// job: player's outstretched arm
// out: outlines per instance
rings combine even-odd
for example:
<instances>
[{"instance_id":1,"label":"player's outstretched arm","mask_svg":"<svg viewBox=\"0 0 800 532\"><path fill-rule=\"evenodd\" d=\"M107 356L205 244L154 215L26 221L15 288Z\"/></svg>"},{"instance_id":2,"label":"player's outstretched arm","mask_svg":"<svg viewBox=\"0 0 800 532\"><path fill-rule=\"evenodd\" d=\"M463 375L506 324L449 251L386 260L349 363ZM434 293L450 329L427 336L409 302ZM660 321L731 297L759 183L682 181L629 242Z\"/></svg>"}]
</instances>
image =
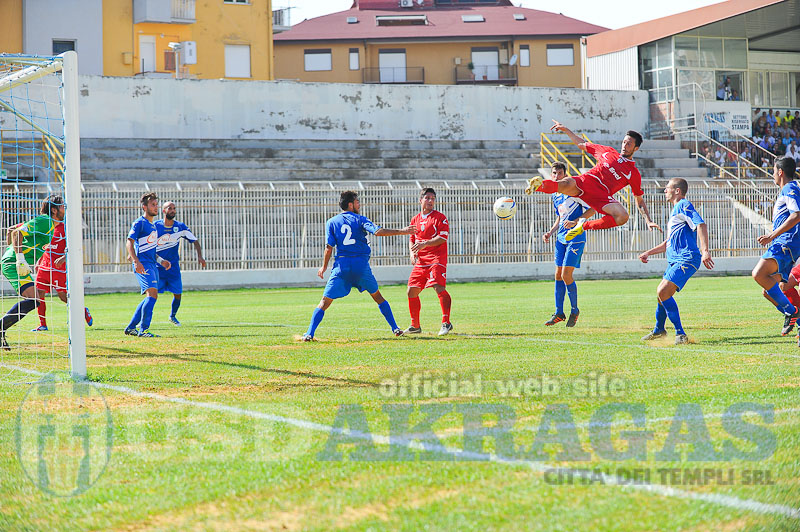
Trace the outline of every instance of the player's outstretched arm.
<instances>
[{"instance_id":1,"label":"player's outstretched arm","mask_svg":"<svg viewBox=\"0 0 800 532\"><path fill-rule=\"evenodd\" d=\"M407 235L411 235L416 234L417 230L415 226L411 225L399 230L382 228L378 229L374 234L377 236L388 236Z\"/></svg>"},{"instance_id":2,"label":"player's outstretched arm","mask_svg":"<svg viewBox=\"0 0 800 532\"><path fill-rule=\"evenodd\" d=\"M647 225L650 230L655 229L663 233L663 229L656 223L651 220L650 214L643 195L639 196L634 196L637 204L638 209L644 218Z\"/></svg>"},{"instance_id":3,"label":"player's outstretched arm","mask_svg":"<svg viewBox=\"0 0 800 532\"><path fill-rule=\"evenodd\" d=\"M326 246L323 258L323 263L316 274L322 279L324 278L324 273L327 269L330 259L333 253L333 247L327 244Z\"/></svg>"},{"instance_id":4,"label":"player's outstretched arm","mask_svg":"<svg viewBox=\"0 0 800 532\"><path fill-rule=\"evenodd\" d=\"M647 263L650 256L660 254L665 252L667 244L666 240L657 246L639 255L639 259L640 259L642 263Z\"/></svg>"},{"instance_id":5,"label":"player's outstretched arm","mask_svg":"<svg viewBox=\"0 0 800 532\"><path fill-rule=\"evenodd\" d=\"M698 235L700 242L701 260L705 267L710 270L714 268L714 263L709 250L709 238L707 224L703 223L698 226Z\"/></svg>"},{"instance_id":6,"label":"player's outstretched arm","mask_svg":"<svg viewBox=\"0 0 800 532\"><path fill-rule=\"evenodd\" d=\"M790 214L781 226L777 228L770 233L758 237L758 241L760 245L765 246L782 234L788 231L800 222L800 211L798 211Z\"/></svg>"},{"instance_id":7,"label":"player's outstretched arm","mask_svg":"<svg viewBox=\"0 0 800 532\"><path fill-rule=\"evenodd\" d=\"M578 146L581 150L585 151L585 140L577 135L568 128L559 122L552 118L553 124L551 127L551 131L558 131L563 132L568 135L572 142Z\"/></svg>"}]
</instances>

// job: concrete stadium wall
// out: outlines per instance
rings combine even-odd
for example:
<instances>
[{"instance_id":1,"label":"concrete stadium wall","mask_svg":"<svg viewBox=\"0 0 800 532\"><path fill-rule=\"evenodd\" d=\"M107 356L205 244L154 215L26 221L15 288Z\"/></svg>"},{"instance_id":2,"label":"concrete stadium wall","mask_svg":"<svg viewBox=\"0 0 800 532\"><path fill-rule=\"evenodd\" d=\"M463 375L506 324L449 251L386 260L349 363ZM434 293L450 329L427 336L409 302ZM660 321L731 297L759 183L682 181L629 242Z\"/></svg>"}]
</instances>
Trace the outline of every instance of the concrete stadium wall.
<instances>
[{"instance_id":1,"label":"concrete stadium wall","mask_svg":"<svg viewBox=\"0 0 800 532\"><path fill-rule=\"evenodd\" d=\"M243 288L315 287L323 289L325 282L316 276L317 268L299 268L294 269L207 271L183 271L183 283L185 291ZM553 278L554 266L550 263L517 263L513 264L487 264L449 265L448 278L449 283L470 282L537 280L549 280ZM661 277L667 265L666 259L657 259L646 264L636 261L610 261L584 262L576 274L576 279L616 279ZM85 291L91 294L103 293L134 292L139 290L132 272L117 273L99 273L86 275ZM711 272L702 267L697 275L748 275L759 258L755 257L738 257L734 258L715 258L715 269ZM372 269L381 285L406 284L411 266L378 266ZM11 293L4 279L4 293Z\"/></svg>"},{"instance_id":2,"label":"concrete stadium wall","mask_svg":"<svg viewBox=\"0 0 800 532\"><path fill-rule=\"evenodd\" d=\"M589 91L580 89L420 85L379 85L213 80L191 80L82 76L80 80L81 137L87 138L328 139L378 139L528 140L538 139L540 132L550 130L551 118L558 119L576 131L598 138L621 138L628 129L644 130L648 119L647 93L643 91Z\"/></svg>"}]
</instances>

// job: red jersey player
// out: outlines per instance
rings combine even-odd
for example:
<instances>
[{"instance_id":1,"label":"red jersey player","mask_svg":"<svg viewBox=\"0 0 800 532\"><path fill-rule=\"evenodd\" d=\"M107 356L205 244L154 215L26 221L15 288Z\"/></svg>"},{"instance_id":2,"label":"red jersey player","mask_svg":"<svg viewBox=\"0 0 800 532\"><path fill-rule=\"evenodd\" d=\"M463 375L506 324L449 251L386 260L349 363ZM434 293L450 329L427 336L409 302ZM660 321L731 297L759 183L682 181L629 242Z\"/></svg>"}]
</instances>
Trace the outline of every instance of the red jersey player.
<instances>
[{"instance_id":1,"label":"red jersey player","mask_svg":"<svg viewBox=\"0 0 800 532\"><path fill-rule=\"evenodd\" d=\"M421 211L411 221L410 225L417 229L417 233L410 236L410 258L414 267L409 278L407 291L411 318L411 325L404 334L418 334L422 332L419 319L421 305L419 295L422 290L432 286L438 295L442 312L442 325L438 335L446 335L453 329L450 319L451 298L446 289L447 243L449 224L445 215L435 209L436 194L433 188L424 188L420 194Z\"/></svg>"},{"instance_id":2,"label":"red jersey player","mask_svg":"<svg viewBox=\"0 0 800 532\"><path fill-rule=\"evenodd\" d=\"M44 248L44 252L37 265L35 282L38 298L40 302L37 308L40 321L40 326L33 330L34 332L47 331L45 296L54 288L60 300L67 304L66 261L66 250L65 223L56 221L51 241ZM88 325L92 326L93 320L89 311L85 307L85 319Z\"/></svg>"},{"instance_id":3,"label":"red jersey player","mask_svg":"<svg viewBox=\"0 0 800 532\"><path fill-rule=\"evenodd\" d=\"M621 153L610 147L586 142L560 123L554 120L554 124L550 129L565 132L581 150L589 153L597 158L598 164L586 173L573 178L567 178L560 181L544 180L540 177L531 178L525 194L531 194L534 190L551 194L557 192L578 198L604 216L600 219L578 224L566 234L566 239L570 240L584 231L610 228L625 224L629 218L629 213L612 195L630 185L638 207L649 228L664 232L651 218L643 197L644 193L641 186L641 176L632 157L642 144L642 137L637 131L628 131L622 142Z\"/></svg>"}]
</instances>

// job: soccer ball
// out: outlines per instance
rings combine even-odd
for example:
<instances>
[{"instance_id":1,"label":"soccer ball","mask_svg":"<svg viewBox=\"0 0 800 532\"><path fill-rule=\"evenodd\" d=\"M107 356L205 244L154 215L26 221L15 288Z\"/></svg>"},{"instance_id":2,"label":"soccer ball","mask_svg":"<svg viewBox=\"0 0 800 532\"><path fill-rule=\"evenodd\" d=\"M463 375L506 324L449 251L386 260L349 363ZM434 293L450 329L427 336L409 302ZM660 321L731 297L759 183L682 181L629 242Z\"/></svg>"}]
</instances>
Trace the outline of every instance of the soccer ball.
<instances>
[{"instance_id":1,"label":"soccer ball","mask_svg":"<svg viewBox=\"0 0 800 532\"><path fill-rule=\"evenodd\" d=\"M511 219L515 215L517 208L515 200L509 197L500 197L494 202L493 210L496 216L501 219L506 220Z\"/></svg>"}]
</instances>

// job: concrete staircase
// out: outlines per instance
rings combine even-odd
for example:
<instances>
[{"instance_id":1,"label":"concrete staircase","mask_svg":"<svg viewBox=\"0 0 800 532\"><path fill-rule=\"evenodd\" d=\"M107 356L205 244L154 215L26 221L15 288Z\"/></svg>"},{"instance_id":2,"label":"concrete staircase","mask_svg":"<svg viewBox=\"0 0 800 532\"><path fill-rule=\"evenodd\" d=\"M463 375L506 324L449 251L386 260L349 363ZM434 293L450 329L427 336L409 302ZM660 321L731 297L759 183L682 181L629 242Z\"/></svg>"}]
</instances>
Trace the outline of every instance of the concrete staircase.
<instances>
[{"instance_id":1,"label":"concrete staircase","mask_svg":"<svg viewBox=\"0 0 800 532\"><path fill-rule=\"evenodd\" d=\"M703 167L699 167L696 159L690 158L690 150L681 148L679 140L655 140L645 139L643 145L636 153L634 157L637 167L645 180L662 180L674 177L681 177L688 180L697 180L708 179L707 170ZM596 143L608 145L619 149L620 140L597 140ZM527 178L533 174L521 174L511 173L507 178ZM550 174L550 168L542 168L539 173L548 178ZM530 144L525 144L529 150L533 150L534 146ZM538 155L539 146L537 142L535 149ZM574 160L574 164L580 164L580 160Z\"/></svg>"},{"instance_id":2,"label":"concrete staircase","mask_svg":"<svg viewBox=\"0 0 800 532\"><path fill-rule=\"evenodd\" d=\"M188 139L81 139L82 180L90 181L210 181L404 180L443 179L463 180L502 179L509 173L534 173L539 166L538 149L523 148L521 141L460 141L438 140L391 141L329 140L285 140L249 139L220 140Z\"/></svg>"}]
</instances>

